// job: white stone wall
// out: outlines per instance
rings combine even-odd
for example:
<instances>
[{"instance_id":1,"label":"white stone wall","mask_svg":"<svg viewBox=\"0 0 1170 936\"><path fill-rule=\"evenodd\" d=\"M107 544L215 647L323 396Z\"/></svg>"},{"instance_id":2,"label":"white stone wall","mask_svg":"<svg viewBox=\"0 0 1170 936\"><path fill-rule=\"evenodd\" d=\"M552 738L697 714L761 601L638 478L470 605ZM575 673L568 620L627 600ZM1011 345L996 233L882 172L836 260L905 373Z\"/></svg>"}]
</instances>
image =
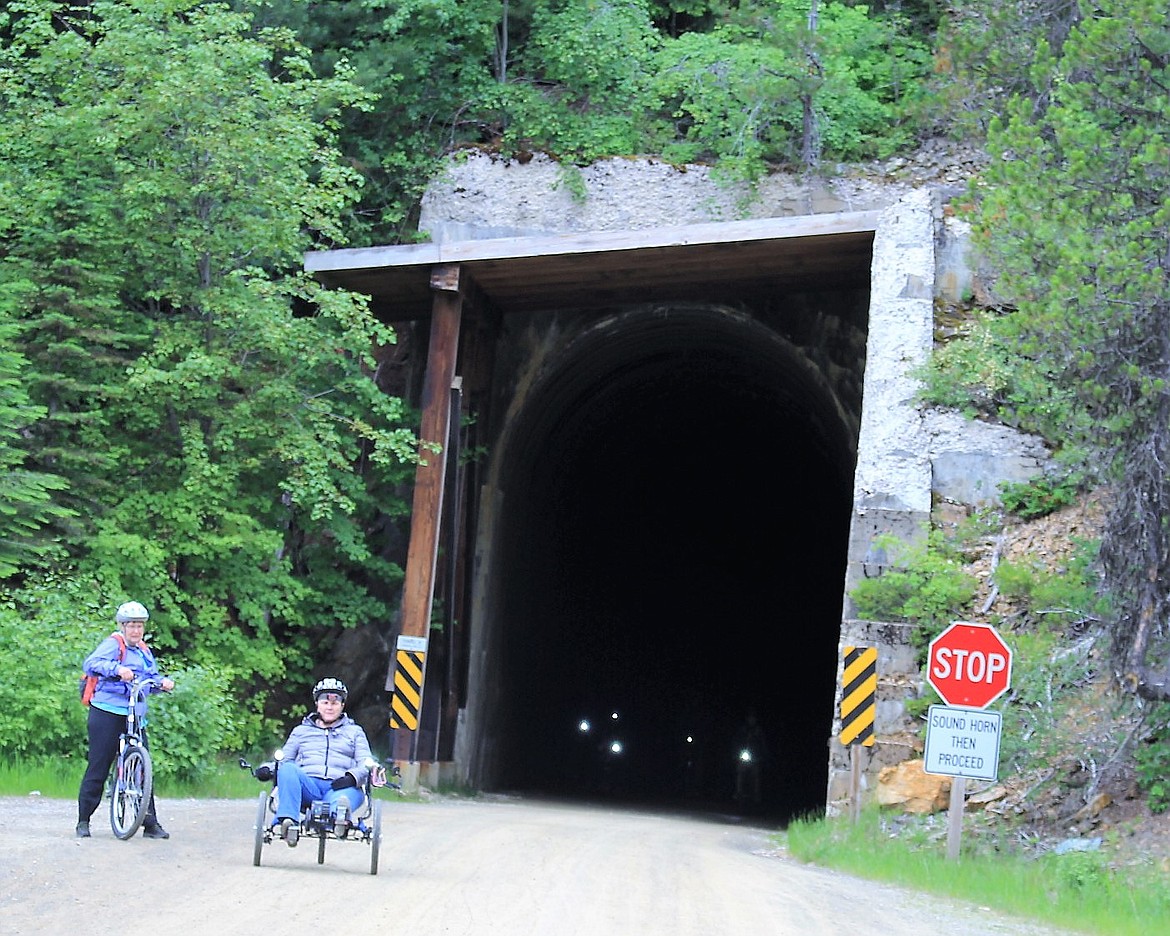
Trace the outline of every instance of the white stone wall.
<instances>
[{"instance_id":1,"label":"white stone wall","mask_svg":"<svg viewBox=\"0 0 1170 936\"><path fill-rule=\"evenodd\" d=\"M592 231L636 230L673 225L881 209L911 189L905 182L848 176L809 182L780 173L762 181L757 187L721 183L708 166L675 167L652 159L609 159L584 168L564 167L541 154L522 164L477 152L456 156L423 197L419 227L437 242L496 237ZM573 192L587 192L583 199Z\"/></svg>"},{"instance_id":2,"label":"white stone wall","mask_svg":"<svg viewBox=\"0 0 1170 936\"><path fill-rule=\"evenodd\" d=\"M929 438L914 399L920 385L912 373L927 361L932 345L934 262L934 238L930 195L924 190L916 190L884 211L875 236L871 276L871 294L864 392L854 490L855 510L871 506L929 514L931 483Z\"/></svg>"}]
</instances>

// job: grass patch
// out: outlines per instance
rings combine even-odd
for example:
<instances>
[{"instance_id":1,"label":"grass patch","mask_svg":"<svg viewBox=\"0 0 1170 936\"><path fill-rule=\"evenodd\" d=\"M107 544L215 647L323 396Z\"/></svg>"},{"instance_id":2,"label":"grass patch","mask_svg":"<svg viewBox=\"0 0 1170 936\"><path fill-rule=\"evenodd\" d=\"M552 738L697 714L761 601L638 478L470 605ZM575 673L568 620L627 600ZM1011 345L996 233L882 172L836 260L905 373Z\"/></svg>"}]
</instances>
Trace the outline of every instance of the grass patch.
<instances>
[{"instance_id":1,"label":"grass patch","mask_svg":"<svg viewBox=\"0 0 1170 936\"><path fill-rule=\"evenodd\" d=\"M80 782L86 766L84 757L47 759L36 761L21 760L0 762L0 796L26 796L35 793L48 798L61 799L76 799ZM188 798L211 799L254 798L263 786L249 772L241 769L236 761L225 760L197 780L191 782L163 779L156 780L156 795L160 798Z\"/></svg>"},{"instance_id":2,"label":"grass patch","mask_svg":"<svg viewBox=\"0 0 1170 936\"><path fill-rule=\"evenodd\" d=\"M76 799L81 778L85 770L86 762L83 758L57 759L30 761L20 759L0 761L0 796L26 796L34 793L45 797L59 799Z\"/></svg>"},{"instance_id":3,"label":"grass patch","mask_svg":"<svg viewBox=\"0 0 1170 936\"><path fill-rule=\"evenodd\" d=\"M1079 932L1127 936L1144 936L1156 932L1170 932L1170 898L1164 877L1154 869L1112 868L1103 852L1079 852L1034 856L994 850L970 855L981 847L964 839L964 850L958 862L946 859L945 821L934 830L922 825L903 833L893 833L877 810L866 810L855 826L845 817L792 822L783 835L790 855L799 860L841 870L862 878L881 881L984 906L1011 915Z\"/></svg>"},{"instance_id":4,"label":"grass patch","mask_svg":"<svg viewBox=\"0 0 1170 936\"><path fill-rule=\"evenodd\" d=\"M0 762L0 796L26 796L34 793L52 799L76 799L80 782L86 766L85 758L78 757L46 759L35 761L20 760ZM206 771L197 780L185 781L164 778L156 780L155 793L161 799L253 799L269 785L258 782L249 771L241 769L236 759L225 759ZM411 801L422 801L417 793L403 795L387 788L374 794L378 798Z\"/></svg>"}]
</instances>

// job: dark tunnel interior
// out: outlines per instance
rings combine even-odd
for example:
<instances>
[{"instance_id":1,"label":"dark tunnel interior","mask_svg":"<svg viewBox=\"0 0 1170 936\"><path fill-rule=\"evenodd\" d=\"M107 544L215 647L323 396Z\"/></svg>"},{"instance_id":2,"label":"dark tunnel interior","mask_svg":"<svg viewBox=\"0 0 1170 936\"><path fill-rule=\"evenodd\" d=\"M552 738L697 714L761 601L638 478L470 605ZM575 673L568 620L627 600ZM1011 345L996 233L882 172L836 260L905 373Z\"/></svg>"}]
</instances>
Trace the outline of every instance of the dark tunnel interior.
<instances>
[{"instance_id":1,"label":"dark tunnel interior","mask_svg":"<svg viewBox=\"0 0 1170 936\"><path fill-rule=\"evenodd\" d=\"M506 478L508 510L502 537L502 648L494 675L503 698L490 727L501 755L494 787L519 793L750 814L779 823L824 810L852 483L853 449L825 436L823 395L764 342L725 323L708 329L681 321L676 328L627 329L621 340L598 341L565 365L538 418L529 419ZM738 766L743 725L753 712L763 733L754 741L759 795L751 784L753 769Z\"/></svg>"}]
</instances>

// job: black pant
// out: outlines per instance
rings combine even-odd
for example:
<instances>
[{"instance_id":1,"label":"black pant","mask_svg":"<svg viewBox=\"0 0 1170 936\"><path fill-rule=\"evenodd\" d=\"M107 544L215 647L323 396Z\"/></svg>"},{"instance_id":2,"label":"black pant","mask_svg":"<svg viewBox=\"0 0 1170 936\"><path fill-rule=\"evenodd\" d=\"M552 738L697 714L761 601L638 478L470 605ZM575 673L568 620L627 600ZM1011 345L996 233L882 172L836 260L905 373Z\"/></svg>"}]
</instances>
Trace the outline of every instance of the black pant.
<instances>
[{"instance_id":1,"label":"black pant","mask_svg":"<svg viewBox=\"0 0 1170 936\"><path fill-rule=\"evenodd\" d=\"M80 786L78 798L78 822L87 822L100 804L106 780L117 753L119 737L126 725L126 717L90 706L88 716L88 765ZM157 824L153 788L144 821L145 826ZM147 746L145 730L141 730L140 735L143 745Z\"/></svg>"}]
</instances>

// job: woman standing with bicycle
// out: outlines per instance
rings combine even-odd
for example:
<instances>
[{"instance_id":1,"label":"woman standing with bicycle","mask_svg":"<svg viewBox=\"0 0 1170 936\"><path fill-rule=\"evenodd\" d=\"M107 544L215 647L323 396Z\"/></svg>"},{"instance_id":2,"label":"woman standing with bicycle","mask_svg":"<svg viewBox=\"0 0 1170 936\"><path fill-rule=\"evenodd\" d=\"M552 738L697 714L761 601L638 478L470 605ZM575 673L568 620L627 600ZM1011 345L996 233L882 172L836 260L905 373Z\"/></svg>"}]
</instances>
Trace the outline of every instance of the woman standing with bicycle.
<instances>
[{"instance_id":1,"label":"woman standing with bicycle","mask_svg":"<svg viewBox=\"0 0 1170 936\"><path fill-rule=\"evenodd\" d=\"M168 678L160 679L154 655L144 642L145 625L150 616L142 604L132 601L121 604L115 615L119 633L106 638L85 660L84 670L87 675L100 677L88 708L88 765L79 788L77 838L90 838L90 818L101 801L104 785L118 750L119 738L126 725L130 699L130 684L136 680L154 679L163 692L174 688L174 682ZM152 792L143 823L143 834L145 838L168 839L169 834L158 821ZM144 725L145 703L141 703L138 714Z\"/></svg>"}]
</instances>

